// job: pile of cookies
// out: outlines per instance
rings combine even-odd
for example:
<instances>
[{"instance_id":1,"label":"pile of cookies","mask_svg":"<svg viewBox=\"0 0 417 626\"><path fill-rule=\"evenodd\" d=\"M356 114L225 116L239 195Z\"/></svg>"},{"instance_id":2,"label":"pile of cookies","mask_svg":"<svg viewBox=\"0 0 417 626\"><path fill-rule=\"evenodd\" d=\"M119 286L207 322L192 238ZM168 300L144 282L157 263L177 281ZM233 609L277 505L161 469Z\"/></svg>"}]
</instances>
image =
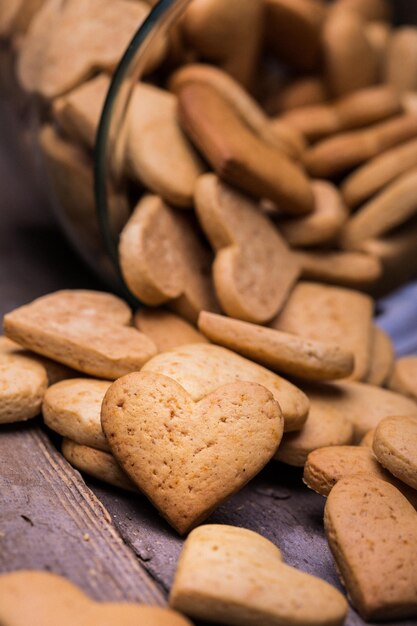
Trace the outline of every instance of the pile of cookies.
<instances>
[{"instance_id":1,"label":"pile of cookies","mask_svg":"<svg viewBox=\"0 0 417 626\"><path fill-rule=\"evenodd\" d=\"M330 4L315 0L194 0L176 26L149 52L144 81L136 85L126 117L122 168L131 188L128 196L109 179L111 225L119 235L120 264L127 287L145 305L135 313L117 296L91 291L63 291L45 296L6 315L0 346L0 424L26 421L41 413L47 427L62 436L62 454L78 470L122 489L145 494L172 527L187 538L170 598L171 607L193 618L240 626L335 625L344 623L348 604L340 593L322 581L286 566L276 545L246 529L202 524L212 512L272 461L303 468L305 485L327 497L324 524L330 548L352 604L366 621L417 617L417 356L396 360L390 338L374 324L374 294L396 285L414 271L417 234L417 28L391 26L391 6L384 0L338 0ZM0 9L0 32L13 46L20 90L37 95L43 106L39 142L63 209L84 231L85 245L99 253L92 185L92 152L103 103L119 56L152 4L139 0L25 0ZM31 572L0 578L0 622L18 626L43 586L57 589L57 600L68 594L80 620L97 619L102 610L63 580ZM126 623L188 624L182 617L126 607ZM16 603L28 576L35 593Z\"/></svg>"},{"instance_id":2,"label":"pile of cookies","mask_svg":"<svg viewBox=\"0 0 417 626\"><path fill-rule=\"evenodd\" d=\"M393 8L388 0L239 0L194 0L168 33L162 33L144 59L144 81L135 86L117 149L118 183L121 170L129 190L109 180L109 220L115 234L123 230L120 253L123 275L132 293L151 306L182 296L179 278L171 284L164 273L183 274L183 284L190 279L177 266L190 263L187 255L199 256L195 269L207 274L216 256L214 276L217 299L225 312L237 315L224 292L231 286L222 280L224 248L242 244L248 231L268 230L275 241L280 238L281 296L263 313L262 322L277 314L285 295L297 276L381 294L415 274L417 159L417 29L411 26L395 27L391 23ZM0 7L1 54L4 66L14 58L15 78L2 76L5 87L41 104L39 142L44 155L50 183L80 247L109 271L98 229L93 196L93 151L100 115L114 69L139 24L143 22L155 2L140 0L11 0ZM224 216L216 227L207 207L216 185L228 203L246 201L247 225L230 235ZM136 251L142 229L156 245L165 236L165 254L158 254L158 275L149 276ZM201 287L200 304L205 310L215 303L208 284ZM242 296L251 304L248 286ZM195 207L199 223L191 216ZM167 240L164 228L172 230ZM251 265L251 259L238 261Z\"/></svg>"},{"instance_id":3,"label":"pile of cookies","mask_svg":"<svg viewBox=\"0 0 417 626\"><path fill-rule=\"evenodd\" d=\"M46 426L62 436L62 454L79 471L120 488L146 495L177 533L185 535L193 529L184 546L170 600L172 607L192 617L230 624L343 624L348 606L342 595L325 582L286 566L278 549L263 537L241 528L201 525L218 506L245 485L271 460L303 468L305 485L328 498L324 518L326 534L340 574L354 606L366 620L417 616L417 405L416 380L417 356L395 360L390 339L372 323L372 299L360 292L315 283L299 282L292 290L279 316L268 326L201 310L197 327L171 311L160 308L142 308L133 316L127 304L113 295L90 291L63 291L47 295L6 315L0 347L0 422L8 424L27 420L42 412ZM381 552L391 556L381 562Z\"/></svg>"}]
</instances>

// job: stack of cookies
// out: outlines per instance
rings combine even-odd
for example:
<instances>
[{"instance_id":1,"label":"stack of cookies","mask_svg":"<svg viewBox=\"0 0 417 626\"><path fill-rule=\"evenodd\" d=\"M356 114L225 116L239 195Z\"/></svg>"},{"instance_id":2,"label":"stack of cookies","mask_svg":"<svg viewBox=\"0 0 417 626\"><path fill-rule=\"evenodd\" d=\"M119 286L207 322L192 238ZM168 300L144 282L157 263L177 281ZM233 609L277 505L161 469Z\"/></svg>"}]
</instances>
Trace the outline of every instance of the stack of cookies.
<instances>
[{"instance_id":1,"label":"stack of cookies","mask_svg":"<svg viewBox=\"0 0 417 626\"><path fill-rule=\"evenodd\" d=\"M126 285L143 306L135 313L115 295L86 291L63 291L45 296L6 315L0 347L0 423L22 422L42 413L46 426L62 436L62 454L78 470L122 489L144 494L173 528L187 538L170 598L171 607L193 618L240 626L342 625L347 613L346 599L332 587L285 564L278 548L257 534L240 528L202 524L221 503L241 489L270 462L303 468L305 485L327 498L323 527L351 602L366 621L417 616L417 356L397 360L390 338L375 324L373 295L400 283L415 270L417 236L417 28L391 26L391 5L384 0L226 0L194 0L174 28L149 52L144 81L135 86L125 122L121 168L131 188L128 197L109 179L110 220L119 237L120 266ZM10 13L0 10L0 31L14 46L19 88L43 102L39 139L49 173L64 210L77 224L85 224L85 246L98 246L92 187L92 153L102 107L119 55L150 8L142 0L47 0L11 3ZM0 577L0 597L11 606L26 581ZM53 578L44 584L62 588L59 593L80 594ZM82 596L80 613L99 610ZM166 617L154 615L155 626L164 626Z\"/></svg>"}]
</instances>

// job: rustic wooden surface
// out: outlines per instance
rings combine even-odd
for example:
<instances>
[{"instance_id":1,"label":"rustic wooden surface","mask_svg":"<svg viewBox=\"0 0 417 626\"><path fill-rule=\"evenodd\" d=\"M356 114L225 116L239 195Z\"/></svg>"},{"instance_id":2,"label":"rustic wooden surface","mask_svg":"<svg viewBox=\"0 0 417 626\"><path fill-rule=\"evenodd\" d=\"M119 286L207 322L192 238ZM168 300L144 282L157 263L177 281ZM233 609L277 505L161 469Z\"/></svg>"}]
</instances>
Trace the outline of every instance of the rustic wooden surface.
<instances>
[{"instance_id":1,"label":"rustic wooden surface","mask_svg":"<svg viewBox=\"0 0 417 626\"><path fill-rule=\"evenodd\" d=\"M160 588L146 572L132 551L127 546L111 522L108 512L85 484L78 472L74 471L58 452L46 434L41 431L37 423L0 428L0 572L6 572L21 569L35 569L52 571L66 576L97 600L132 601L164 605L164 596Z\"/></svg>"},{"instance_id":2,"label":"rustic wooden surface","mask_svg":"<svg viewBox=\"0 0 417 626\"><path fill-rule=\"evenodd\" d=\"M36 423L0 429L0 572L28 567L52 570L65 575L98 599L146 601L161 604L171 584L182 541L157 514L144 497L128 494L87 479L88 489L80 477L58 453L49 438ZM102 287L74 255L49 215L41 193L23 166L22 157L13 147L13 124L0 103L0 315L40 295L56 289L76 287L97 288ZM310 491L302 484L300 471L273 462L252 483L216 511L209 521L243 526L259 532L280 546L288 563L319 576L340 588L334 564L325 539L322 522L324 499ZM363 626L363 621L351 610L346 626ZM416 4L407 0L397 0L400 5L417 12ZM414 626L416 621L407 621L402 626Z\"/></svg>"}]
</instances>

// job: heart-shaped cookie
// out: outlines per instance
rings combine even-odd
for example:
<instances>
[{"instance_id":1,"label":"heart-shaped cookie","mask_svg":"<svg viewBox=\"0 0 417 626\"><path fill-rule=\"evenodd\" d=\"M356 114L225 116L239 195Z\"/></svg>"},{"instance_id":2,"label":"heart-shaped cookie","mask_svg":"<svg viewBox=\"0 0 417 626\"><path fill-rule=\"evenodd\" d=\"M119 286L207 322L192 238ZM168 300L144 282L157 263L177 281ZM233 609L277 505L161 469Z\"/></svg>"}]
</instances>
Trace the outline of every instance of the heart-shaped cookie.
<instances>
[{"instance_id":1,"label":"heart-shaped cookie","mask_svg":"<svg viewBox=\"0 0 417 626\"><path fill-rule=\"evenodd\" d=\"M256 383L238 382L221 387L197 402L175 381L165 376L149 372L137 372L124 377L115 382L107 392L102 405L102 425L113 454L130 477L148 497L172 526L182 535L203 521L223 501L240 489L260 471L273 456L281 440L283 429L283 421L281 411L271 392Z\"/></svg>"},{"instance_id":2,"label":"heart-shaped cookie","mask_svg":"<svg viewBox=\"0 0 417 626\"><path fill-rule=\"evenodd\" d=\"M68 3L47 2L38 14L32 24L19 57L18 71L21 84L29 92L35 91L50 100L70 90L87 79L97 70L110 71L115 68L123 52L139 26L146 18L150 10L145 2L133 2L126 0L118 7L110 0L74 0ZM147 69L153 69L161 60L166 52L162 38L163 43L148 62Z\"/></svg>"},{"instance_id":3,"label":"heart-shaped cookie","mask_svg":"<svg viewBox=\"0 0 417 626\"><path fill-rule=\"evenodd\" d=\"M200 239L190 218L171 208L158 196L145 195L138 204L124 228L120 238L119 247L120 262L123 275L131 291L143 302L152 306L170 302L170 306L182 316L194 322L201 310L217 310L217 306L211 278L212 255Z\"/></svg>"},{"instance_id":4,"label":"heart-shaped cookie","mask_svg":"<svg viewBox=\"0 0 417 626\"><path fill-rule=\"evenodd\" d=\"M365 620L393 620L398 618L417 617L417 512L402 494L393 486L386 482L363 473L340 480L331 491L327 500L324 521L328 541L344 583L355 606Z\"/></svg>"},{"instance_id":5,"label":"heart-shaped cookie","mask_svg":"<svg viewBox=\"0 0 417 626\"><path fill-rule=\"evenodd\" d=\"M199 179L196 190L196 207L198 218L216 253L216 257L213 268L213 277L217 295L223 309L228 315L248 322L263 323L272 319L281 309L299 275L299 267L294 254L290 250L274 225L260 210L259 204L222 182L213 174L206 174Z\"/></svg>"},{"instance_id":6,"label":"heart-shaped cookie","mask_svg":"<svg viewBox=\"0 0 417 626\"><path fill-rule=\"evenodd\" d=\"M61 576L41 571L28 571L24 570L0 576L0 622L2 626L26 626L30 624L38 626L90 626L132 626L142 625L151 626L193 626L189 620L170 610L136 604L99 603L93 601L76 586Z\"/></svg>"},{"instance_id":7,"label":"heart-shaped cookie","mask_svg":"<svg viewBox=\"0 0 417 626\"><path fill-rule=\"evenodd\" d=\"M336 626L343 623L347 610L347 603L341 593L324 581L300 571L285 564L279 549L271 542L255 532L230 526L207 525L194 530L187 539L180 560L170 598L170 606L193 617L223 624L241 626Z\"/></svg>"},{"instance_id":8,"label":"heart-shaped cookie","mask_svg":"<svg viewBox=\"0 0 417 626\"><path fill-rule=\"evenodd\" d=\"M165 375L175 380L190 394L194 401L198 401L222 386L239 381L248 381L259 384L269 389L280 406L283 414L285 432L300 430L306 421L310 406L307 396L294 385L275 373L233 352L222 347L208 344L189 344L158 355L145 364L141 371L153 372Z\"/></svg>"},{"instance_id":9,"label":"heart-shaped cookie","mask_svg":"<svg viewBox=\"0 0 417 626\"><path fill-rule=\"evenodd\" d=\"M26 348L89 375L109 380L113 380L132 371L137 371L150 358L156 354L156 346L146 335L127 325L131 318L131 311L123 301L109 294L73 290L73 292L58 292L40 298L7 314L4 318L4 331L7 336Z\"/></svg>"}]
</instances>

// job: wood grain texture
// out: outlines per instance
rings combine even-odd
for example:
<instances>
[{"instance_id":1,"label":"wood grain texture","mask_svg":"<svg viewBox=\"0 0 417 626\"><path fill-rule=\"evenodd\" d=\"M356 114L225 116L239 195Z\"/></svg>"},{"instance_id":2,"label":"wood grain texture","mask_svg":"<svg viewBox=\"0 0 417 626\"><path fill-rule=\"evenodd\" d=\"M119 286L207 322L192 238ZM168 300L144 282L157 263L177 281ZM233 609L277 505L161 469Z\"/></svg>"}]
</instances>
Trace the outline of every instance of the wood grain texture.
<instances>
[{"instance_id":1,"label":"wood grain texture","mask_svg":"<svg viewBox=\"0 0 417 626\"><path fill-rule=\"evenodd\" d=\"M37 569L51 571L66 576L97 600L118 601L134 601L159 605L164 605L164 596L160 589L141 566L134 554L124 543L111 522L111 518L104 507L86 485L81 477L63 458L46 435L34 423L17 427L1 427L0 435L0 573L20 569Z\"/></svg>"}]
</instances>

